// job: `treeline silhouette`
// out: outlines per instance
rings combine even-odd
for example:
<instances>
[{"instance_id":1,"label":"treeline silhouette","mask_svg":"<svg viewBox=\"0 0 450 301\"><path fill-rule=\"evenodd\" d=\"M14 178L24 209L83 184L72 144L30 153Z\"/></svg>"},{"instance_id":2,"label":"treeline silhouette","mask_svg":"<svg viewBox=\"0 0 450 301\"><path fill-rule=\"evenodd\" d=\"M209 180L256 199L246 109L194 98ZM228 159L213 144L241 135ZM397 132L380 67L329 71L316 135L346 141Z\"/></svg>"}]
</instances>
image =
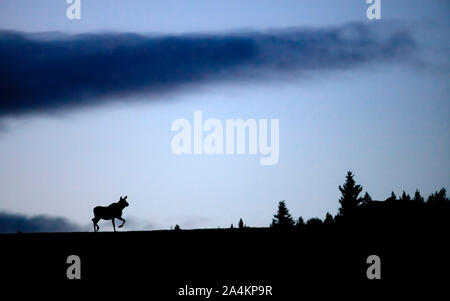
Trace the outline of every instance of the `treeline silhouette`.
<instances>
[{"instance_id":1,"label":"treeline silhouette","mask_svg":"<svg viewBox=\"0 0 450 301\"><path fill-rule=\"evenodd\" d=\"M348 172L344 184L338 187L341 193L339 210L335 216L327 213L324 219L314 218L305 221L300 217L296 219L290 215L286 201L280 202L269 227L256 228L246 225L242 217L237 224L225 229L198 229L183 231L178 224L170 231L137 231L110 233L106 232L40 233L13 235L0 235L0 264L3 277L10 281L60 280L66 278L67 260L68 255L78 255L81 259L81 277L85 280L106 280L110 283L128 281L152 283L152 294L158 287L163 294L176 294L179 288L188 285L206 286L209 281L212 287L233 283L274 285L274 293L278 296L292 292L298 293L299 284L314 281L318 283L344 281L360 279L367 279L368 258L373 254L381 259L381 278L395 280L438 279L450 269L448 258L450 250L447 239L450 222L450 203L444 188L425 198L417 190L411 198L405 191L399 198L393 194L384 201L372 200L369 194L363 192L363 186L356 184L353 173Z\"/></svg>"},{"instance_id":2,"label":"treeline silhouette","mask_svg":"<svg viewBox=\"0 0 450 301\"><path fill-rule=\"evenodd\" d=\"M311 218L305 222L303 218L299 217L295 221L290 213L284 200L279 202L277 211L270 225L271 229L280 231L299 230L311 228L317 229L321 227L328 228L333 225L340 226L348 226L358 224L363 224L367 227L378 227L380 231L387 228L403 226L418 227L423 226L428 227L448 223L450 216L450 201L446 194L445 187L429 195L426 200L417 188L412 197L404 191L400 197L397 197L394 192L387 198L383 201L373 200L367 191L362 195L363 187L355 182L354 175L351 171L348 171L346 176L345 183L339 187L341 194L339 201L340 207L337 214L334 216L327 211L324 221L317 217ZM248 228L241 218L239 221L239 229ZM234 229L233 224L230 229Z\"/></svg>"}]
</instances>

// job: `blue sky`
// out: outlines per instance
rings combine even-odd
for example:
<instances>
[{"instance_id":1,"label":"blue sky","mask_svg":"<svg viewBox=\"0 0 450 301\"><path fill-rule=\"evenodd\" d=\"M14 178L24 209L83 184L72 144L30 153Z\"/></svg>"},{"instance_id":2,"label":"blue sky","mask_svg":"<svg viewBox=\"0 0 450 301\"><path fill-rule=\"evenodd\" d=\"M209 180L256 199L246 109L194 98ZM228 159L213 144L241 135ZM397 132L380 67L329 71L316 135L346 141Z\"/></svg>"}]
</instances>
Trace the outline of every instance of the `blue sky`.
<instances>
[{"instance_id":1,"label":"blue sky","mask_svg":"<svg viewBox=\"0 0 450 301\"><path fill-rule=\"evenodd\" d=\"M123 214L131 220L124 229L168 228L177 223L183 228L226 227L242 218L250 226L265 226L269 224L279 201L284 199L294 217L323 217L327 211L335 214L338 207L338 185L342 184L347 170L353 170L357 180L373 198L383 200L394 190L398 195L404 190L412 195L417 187L425 196L442 187L449 188L450 177L449 104L449 3L444 1L382 1L382 20L368 21L365 14L367 4L363 1L115 1L82 1L82 20L67 20L65 1L22 1L5 0L0 3L0 30L13 30L20 35L48 32L71 33L145 33L145 43L154 41L146 34L194 37L198 33L224 38L244 35L246 41L256 41L268 55L256 61L259 69L251 70L236 63L240 71L251 71L249 76L219 76L210 68L201 69L206 79L183 85L163 85L163 93L133 85L133 90L109 87L113 92L103 97L95 96L78 105L78 91L87 87L71 77L75 92L67 92L64 85L55 86L57 100L39 99L42 90L26 100L19 98L26 105L11 113L11 104L22 104L12 96L10 104L4 96L0 121L0 211L24 214L30 216L44 214L63 217L82 225L89 225L93 207L117 201L120 195L127 195L130 205ZM192 119L194 110L202 110L205 118L278 118L280 122L280 160L276 166L260 166L259 156L176 156L171 152L170 142L174 134L170 129L172 121L178 118ZM295 40L310 35L320 42L308 46L332 54L325 59L305 50L299 54L289 48L282 48L294 70L288 71L270 68L275 50L252 35L266 33L269 28L279 39L289 30ZM320 34L332 31L347 34L347 26L353 22L372 33L368 36L357 35L355 39L367 39L369 47L364 47L341 66L334 55L354 51L355 44L334 44ZM8 69L2 64L2 74L11 74L40 86L46 78L57 79L47 74L21 73L22 68ZM92 75L94 84L99 70L79 64L81 74ZM77 66L68 64L67 71L61 66L61 77L72 75ZM70 100L70 106L55 111L49 104L66 104ZM405 39L414 43L412 49L397 46ZM147 62L141 73L153 66L154 62ZM19 95L11 88L5 95ZM105 68L112 68L106 57ZM173 66L167 65L165 70L170 73ZM32 85L19 82L16 87Z\"/></svg>"}]
</instances>

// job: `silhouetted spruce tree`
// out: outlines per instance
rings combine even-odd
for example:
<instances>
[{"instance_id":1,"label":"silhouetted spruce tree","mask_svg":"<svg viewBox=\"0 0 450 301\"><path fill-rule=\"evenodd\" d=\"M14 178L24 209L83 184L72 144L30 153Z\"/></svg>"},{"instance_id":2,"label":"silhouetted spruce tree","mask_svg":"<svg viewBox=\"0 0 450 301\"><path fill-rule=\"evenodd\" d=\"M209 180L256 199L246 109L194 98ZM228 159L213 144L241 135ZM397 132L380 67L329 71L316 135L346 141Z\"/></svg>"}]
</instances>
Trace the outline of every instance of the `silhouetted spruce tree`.
<instances>
[{"instance_id":1,"label":"silhouetted spruce tree","mask_svg":"<svg viewBox=\"0 0 450 301\"><path fill-rule=\"evenodd\" d=\"M372 200L372 199L370 195L366 192L365 193L362 199L362 203L364 204L368 204L373 201Z\"/></svg>"},{"instance_id":2,"label":"silhouetted spruce tree","mask_svg":"<svg viewBox=\"0 0 450 301\"><path fill-rule=\"evenodd\" d=\"M325 225L332 225L334 222L333 216L328 212L327 212L324 222Z\"/></svg>"},{"instance_id":3,"label":"silhouetted spruce tree","mask_svg":"<svg viewBox=\"0 0 450 301\"><path fill-rule=\"evenodd\" d=\"M242 218L239 220L238 227L239 229L243 229L245 226L243 221Z\"/></svg>"},{"instance_id":4,"label":"silhouetted spruce tree","mask_svg":"<svg viewBox=\"0 0 450 301\"><path fill-rule=\"evenodd\" d=\"M361 185L356 185L352 171L348 171L346 177L346 181L343 185L338 187L342 195L339 201L341 206L339 209L339 215L343 216L347 216L353 213L354 211L362 201L362 198L359 198L359 195L363 189Z\"/></svg>"},{"instance_id":5,"label":"silhouetted spruce tree","mask_svg":"<svg viewBox=\"0 0 450 301\"><path fill-rule=\"evenodd\" d=\"M411 201L411 197L403 191L403 192L400 198L399 197L399 201L405 202L409 202Z\"/></svg>"},{"instance_id":6,"label":"silhouetted spruce tree","mask_svg":"<svg viewBox=\"0 0 450 301\"><path fill-rule=\"evenodd\" d=\"M274 215L271 226L272 228L281 229L288 229L293 228L295 224L294 221L287 208L284 200L279 202L277 214Z\"/></svg>"},{"instance_id":7,"label":"silhouetted spruce tree","mask_svg":"<svg viewBox=\"0 0 450 301\"><path fill-rule=\"evenodd\" d=\"M388 203L392 202L394 202L398 199L397 198L394 192L392 190L391 196L384 201Z\"/></svg>"},{"instance_id":8,"label":"silhouetted spruce tree","mask_svg":"<svg viewBox=\"0 0 450 301\"><path fill-rule=\"evenodd\" d=\"M424 204L424 199L418 190L417 188L416 191L412 200L414 203L419 204Z\"/></svg>"},{"instance_id":9,"label":"silhouetted spruce tree","mask_svg":"<svg viewBox=\"0 0 450 301\"><path fill-rule=\"evenodd\" d=\"M429 197L428 196L427 203L432 206L441 205L443 205L450 201L449 200L446 195L446 190L447 189L443 188L438 192L437 190L434 194L433 192Z\"/></svg>"},{"instance_id":10,"label":"silhouetted spruce tree","mask_svg":"<svg viewBox=\"0 0 450 301\"><path fill-rule=\"evenodd\" d=\"M302 217L299 217L296 222L295 225L296 229L301 229L304 225L305 227L305 223Z\"/></svg>"},{"instance_id":11,"label":"silhouetted spruce tree","mask_svg":"<svg viewBox=\"0 0 450 301\"><path fill-rule=\"evenodd\" d=\"M177 231L181 230L179 225L177 223L174 228L175 231Z\"/></svg>"}]
</instances>

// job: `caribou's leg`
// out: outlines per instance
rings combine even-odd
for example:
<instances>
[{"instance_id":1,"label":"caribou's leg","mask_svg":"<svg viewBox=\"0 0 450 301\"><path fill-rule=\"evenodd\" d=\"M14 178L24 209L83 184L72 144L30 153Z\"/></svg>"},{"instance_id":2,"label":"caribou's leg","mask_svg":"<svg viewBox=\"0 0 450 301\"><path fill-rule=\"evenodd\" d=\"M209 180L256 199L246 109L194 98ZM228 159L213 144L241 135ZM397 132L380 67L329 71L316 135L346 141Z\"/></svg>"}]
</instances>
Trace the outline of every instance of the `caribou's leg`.
<instances>
[{"instance_id":1,"label":"caribou's leg","mask_svg":"<svg viewBox=\"0 0 450 301\"><path fill-rule=\"evenodd\" d=\"M112 218L112 223L114 230L114 232L116 232L115 225L114 218Z\"/></svg>"},{"instance_id":2,"label":"caribou's leg","mask_svg":"<svg viewBox=\"0 0 450 301\"><path fill-rule=\"evenodd\" d=\"M92 219L94 227L94 232L97 232L99 229L99 227L97 223L98 223L99 219L95 217Z\"/></svg>"},{"instance_id":3,"label":"caribou's leg","mask_svg":"<svg viewBox=\"0 0 450 301\"><path fill-rule=\"evenodd\" d=\"M119 228L123 227L123 226L125 223L125 219L124 219L121 217L116 218L118 219L123 222L122 223L122 224L118 226Z\"/></svg>"}]
</instances>

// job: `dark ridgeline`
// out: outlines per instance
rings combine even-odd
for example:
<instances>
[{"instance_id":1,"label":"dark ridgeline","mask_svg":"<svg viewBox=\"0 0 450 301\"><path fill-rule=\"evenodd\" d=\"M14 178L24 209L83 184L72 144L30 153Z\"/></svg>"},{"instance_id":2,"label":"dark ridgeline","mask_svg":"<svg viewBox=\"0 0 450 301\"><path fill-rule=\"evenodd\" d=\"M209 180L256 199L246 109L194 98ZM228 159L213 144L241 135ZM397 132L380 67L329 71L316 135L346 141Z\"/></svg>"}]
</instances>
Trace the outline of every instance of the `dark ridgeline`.
<instances>
[{"instance_id":1,"label":"dark ridgeline","mask_svg":"<svg viewBox=\"0 0 450 301\"><path fill-rule=\"evenodd\" d=\"M432 194L425 200L417 189L412 198L405 192L398 198L394 193L384 201L373 200L367 192L363 194L363 187L355 182L353 174L348 172L344 184L338 187L341 193L339 210L336 216L327 213L324 219L312 218L305 222L301 216L295 219L290 214L285 201L281 201L269 228L254 228L247 226L241 218L236 228L183 230L177 225L174 230L108 233L104 232L92 233L18 234L0 235L1 248L0 253L3 275L6 279L34 280L65 279L66 257L73 254L80 256L83 280L136 281L146 282L153 290L159 289L169 294L176 294L176 288L187 284L201 286L240 283L248 285L255 284L274 285L274 293L280 295L297 291L298 286L311 282L340 281L367 279L367 256L376 255L381 258L381 277L388 280L431 279L438 278L448 272L448 231L450 224L450 203L444 188Z\"/></svg>"}]
</instances>

